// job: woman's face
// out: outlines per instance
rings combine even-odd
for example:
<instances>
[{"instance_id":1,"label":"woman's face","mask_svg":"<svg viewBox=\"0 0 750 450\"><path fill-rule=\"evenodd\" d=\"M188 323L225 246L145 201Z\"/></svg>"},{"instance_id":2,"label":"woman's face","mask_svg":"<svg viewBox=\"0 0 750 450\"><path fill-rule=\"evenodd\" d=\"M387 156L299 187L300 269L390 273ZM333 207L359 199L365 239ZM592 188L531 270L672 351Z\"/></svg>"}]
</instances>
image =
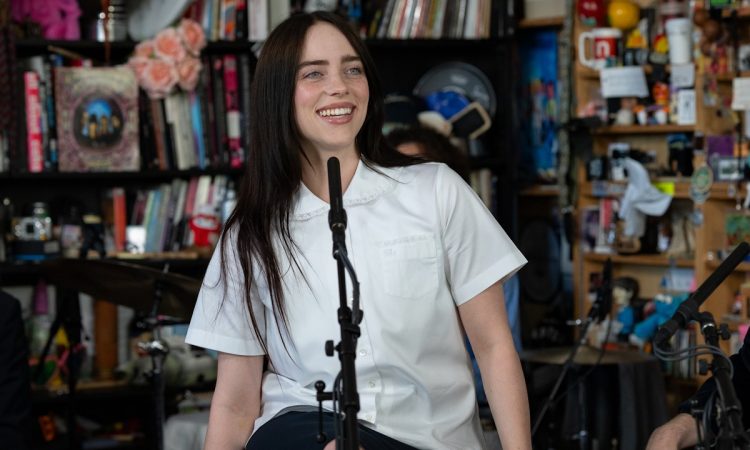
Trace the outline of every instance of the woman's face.
<instances>
[{"instance_id":1,"label":"woman's face","mask_svg":"<svg viewBox=\"0 0 750 450\"><path fill-rule=\"evenodd\" d=\"M323 22L314 24L307 32L300 62L298 66L294 100L295 118L303 139L303 144L306 149L311 148L319 152L337 152L356 151L355 139L365 120L369 97L369 88L363 65L358 55L342 33L332 25Z\"/></svg>"}]
</instances>

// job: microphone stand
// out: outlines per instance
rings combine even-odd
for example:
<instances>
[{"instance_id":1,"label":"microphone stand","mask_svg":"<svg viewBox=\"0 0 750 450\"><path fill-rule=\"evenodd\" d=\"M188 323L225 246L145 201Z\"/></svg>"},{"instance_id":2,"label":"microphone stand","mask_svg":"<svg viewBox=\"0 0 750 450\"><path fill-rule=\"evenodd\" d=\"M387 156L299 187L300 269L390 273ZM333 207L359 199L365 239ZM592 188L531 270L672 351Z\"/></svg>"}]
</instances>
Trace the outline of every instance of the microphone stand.
<instances>
[{"instance_id":1,"label":"microphone stand","mask_svg":"<svg viewBox=\"0 0 750 450\"><path fill-rule=\"evenodd\" d=\"M729 339L727 330L723 327L718 332L712 313L699 311L700 306L744 259L750 252L750 244L742 241L732 252L689 298L682 303L672 317L659 328L653 340L655 354L663 359L674 354L669 348L669 340L679 328L683 328L692 321L701 323L701 331L707 345L713 347L712 360L710 367L715 381L719 395L721 414L718 441L718 449L750 449L750 439L742 424L742 409L730 377L731 369L730 362L719 348L719 338Z\"/></svg>"},{"instance_id":2,"label":"microphone stand","mask_svg":"<svg viewBox=\"0 0 750 450\"><path fill-rule=\"evenodd\" d=\"M730 377L731 369L730 361L726 358L719 356L714 353L710 366L719 396L721 408L718 418L722 418L720 425L716 448L722 450L741 449L745 450L750 449L750 439L744 429L742 421L742 409ZM720 338L729 340L729 333L725 326L718 330L713 315L709 312L703 312L698 315L698 320L701 325L701 331L704 337L706 344L718 348Z\"/></svg>"},{"instance_id":3,"label":"microphone stand","mask_svg":"<svg viewBox=\"0 0 750 450\"><path fill-rule=\"evenodd\" d=\"M576 320L581 326L580 337L575 343L564 363L561 371L552 390L546 400L536 420L532 429L532 437L536 434L546 413L553 402L558 392L567 373L572 367L574 363L574 359L580 347L586 342L590 325L597 320L601 321L609 312L607 305L611 306L611 259L608 259L605 264L603 280L596 300L592 305L584 321ZM589 437L586 422L586 411L584 387L583 382L580 387L581 391L579 398L579 412L581 416L580 430L578 434L579 442L579 448L582 450L587 450L589 446Z\"/></svg>"},{"instance_id":4,"label":"microphone stand","mask_svg":"<svg viewBox=\"0 0 750 450\"><path fill-rule=\"evenodd\" d=\"M359 308L359 283L355 272L347 253L345 241L346 217L341 194L341 181L338 158L333 157L328 160L329 192L331 208L329 215L329 225L332 232L333 248L333 257L337 262L339 307L337 311L341 340L335 347L332 339L325 342L325 351L327 356L332 357L335 351L339 353L341 369L330 392L325 392L325 383L319 379L315 384L319 418L318 442L323 443L327 438L323 430L322 401L333 400L335 414L339 403L341 413L334 417L336 434L336 450L359 450L359 434L357 414L360 409L359 395L357 390L355 364L357 339L360 335L359 323L362 319L362 313ZM352 280L352 309L348 307L346 291L346 272Z\"/></svg>"}]
</instances>

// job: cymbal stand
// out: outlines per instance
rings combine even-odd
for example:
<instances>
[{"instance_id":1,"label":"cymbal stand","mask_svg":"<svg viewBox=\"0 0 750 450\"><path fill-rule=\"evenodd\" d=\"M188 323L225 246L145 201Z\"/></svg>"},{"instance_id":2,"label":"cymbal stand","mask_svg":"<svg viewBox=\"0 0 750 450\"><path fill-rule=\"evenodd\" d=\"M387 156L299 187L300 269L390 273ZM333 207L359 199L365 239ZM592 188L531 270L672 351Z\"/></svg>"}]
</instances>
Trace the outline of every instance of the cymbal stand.
<instances>
[{"instance_id":1,"label":"cymbal stand","mask_svg":"<svg viewBox=\"0 0 750 450\"><path fill-rule=\"evenodd\" d=\"M75 408L76 402L76 392L79 373L83 357L84 346L81 341L81 336L83 331L78 292L69 289L65 289L58 286L56 290L57 307L54 319L50 327L48 337L44 347L38 359L38 363L32 379L33 382L40 382L45 361L51 350L52 343L60 328L64 328L69 344L69 352L65 360L65 366L67 370L67 385L68 389L66 415L66 424L68 428L68 448L76 450L81 448L81 443L76 434Z\"/></svg>"},{"instance_id":2,"label":"cymbal stand","mask_svg":"<svg viewBox=\"0 0 750 450\"><path fill-rule=\"evenodd\" d=\"M165 392L164 363L169 351L167 343L161 339L161 323L158 314L163 294L162 281L158 278L155 282L154 301L151 312L145 320L146 326L152 330L152 336L150 340L138 343L138 348L146 353L151 357L152 367L148 377L151 383L154 412L154 429L156 450L164 450L164 438L163 433L165 417ZM162 273L167 273L170 265L166 264Z\"/></svg>"}]
</instances>

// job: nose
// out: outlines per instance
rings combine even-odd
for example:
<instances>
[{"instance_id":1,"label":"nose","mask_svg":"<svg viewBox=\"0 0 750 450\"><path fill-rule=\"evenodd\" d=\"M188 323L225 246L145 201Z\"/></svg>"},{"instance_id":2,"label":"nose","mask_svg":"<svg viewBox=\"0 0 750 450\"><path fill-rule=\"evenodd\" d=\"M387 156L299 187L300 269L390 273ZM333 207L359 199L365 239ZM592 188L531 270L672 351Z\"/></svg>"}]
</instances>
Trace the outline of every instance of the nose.
<instances>
[{"instance_id":1,"label":"nose","mask_svg":"<svg viewBox=\"0 0 750 450\"><path fill-rule=\"evenodd\" d=\"M328 77L327 92L328 94L338 96L345 94L348 90L347 84L343 78L339 73L333 73Z\"/></svg>"}]
</instances>

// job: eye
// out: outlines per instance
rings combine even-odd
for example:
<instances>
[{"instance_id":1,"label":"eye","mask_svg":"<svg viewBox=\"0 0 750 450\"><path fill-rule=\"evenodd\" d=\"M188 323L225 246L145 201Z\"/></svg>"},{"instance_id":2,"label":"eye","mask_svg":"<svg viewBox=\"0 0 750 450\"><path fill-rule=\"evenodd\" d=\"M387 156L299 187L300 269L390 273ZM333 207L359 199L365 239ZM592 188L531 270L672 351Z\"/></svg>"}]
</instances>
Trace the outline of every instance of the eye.
<instances>
[{"instance_id":1,"label":"eye","mask_svg":"<svg viewBox=\"0 0 750 450\"><path fill-rule=\"evenodd\" d=\"M303 78L308 79L318 79L322 77L323 75L320 71L314 70L307 72L303 75Z\"/></svg>"},{"instance_id":2,"label":"eye","mask_svg":"<svg viewBox=\"0 0 750 450\"><path fill-rule=\"evenodd\" d=\"M347 69L346 72L348 75L355 76L363 75L364 71L362 67L356 66Z\"/></svg>"}]
</instances>

